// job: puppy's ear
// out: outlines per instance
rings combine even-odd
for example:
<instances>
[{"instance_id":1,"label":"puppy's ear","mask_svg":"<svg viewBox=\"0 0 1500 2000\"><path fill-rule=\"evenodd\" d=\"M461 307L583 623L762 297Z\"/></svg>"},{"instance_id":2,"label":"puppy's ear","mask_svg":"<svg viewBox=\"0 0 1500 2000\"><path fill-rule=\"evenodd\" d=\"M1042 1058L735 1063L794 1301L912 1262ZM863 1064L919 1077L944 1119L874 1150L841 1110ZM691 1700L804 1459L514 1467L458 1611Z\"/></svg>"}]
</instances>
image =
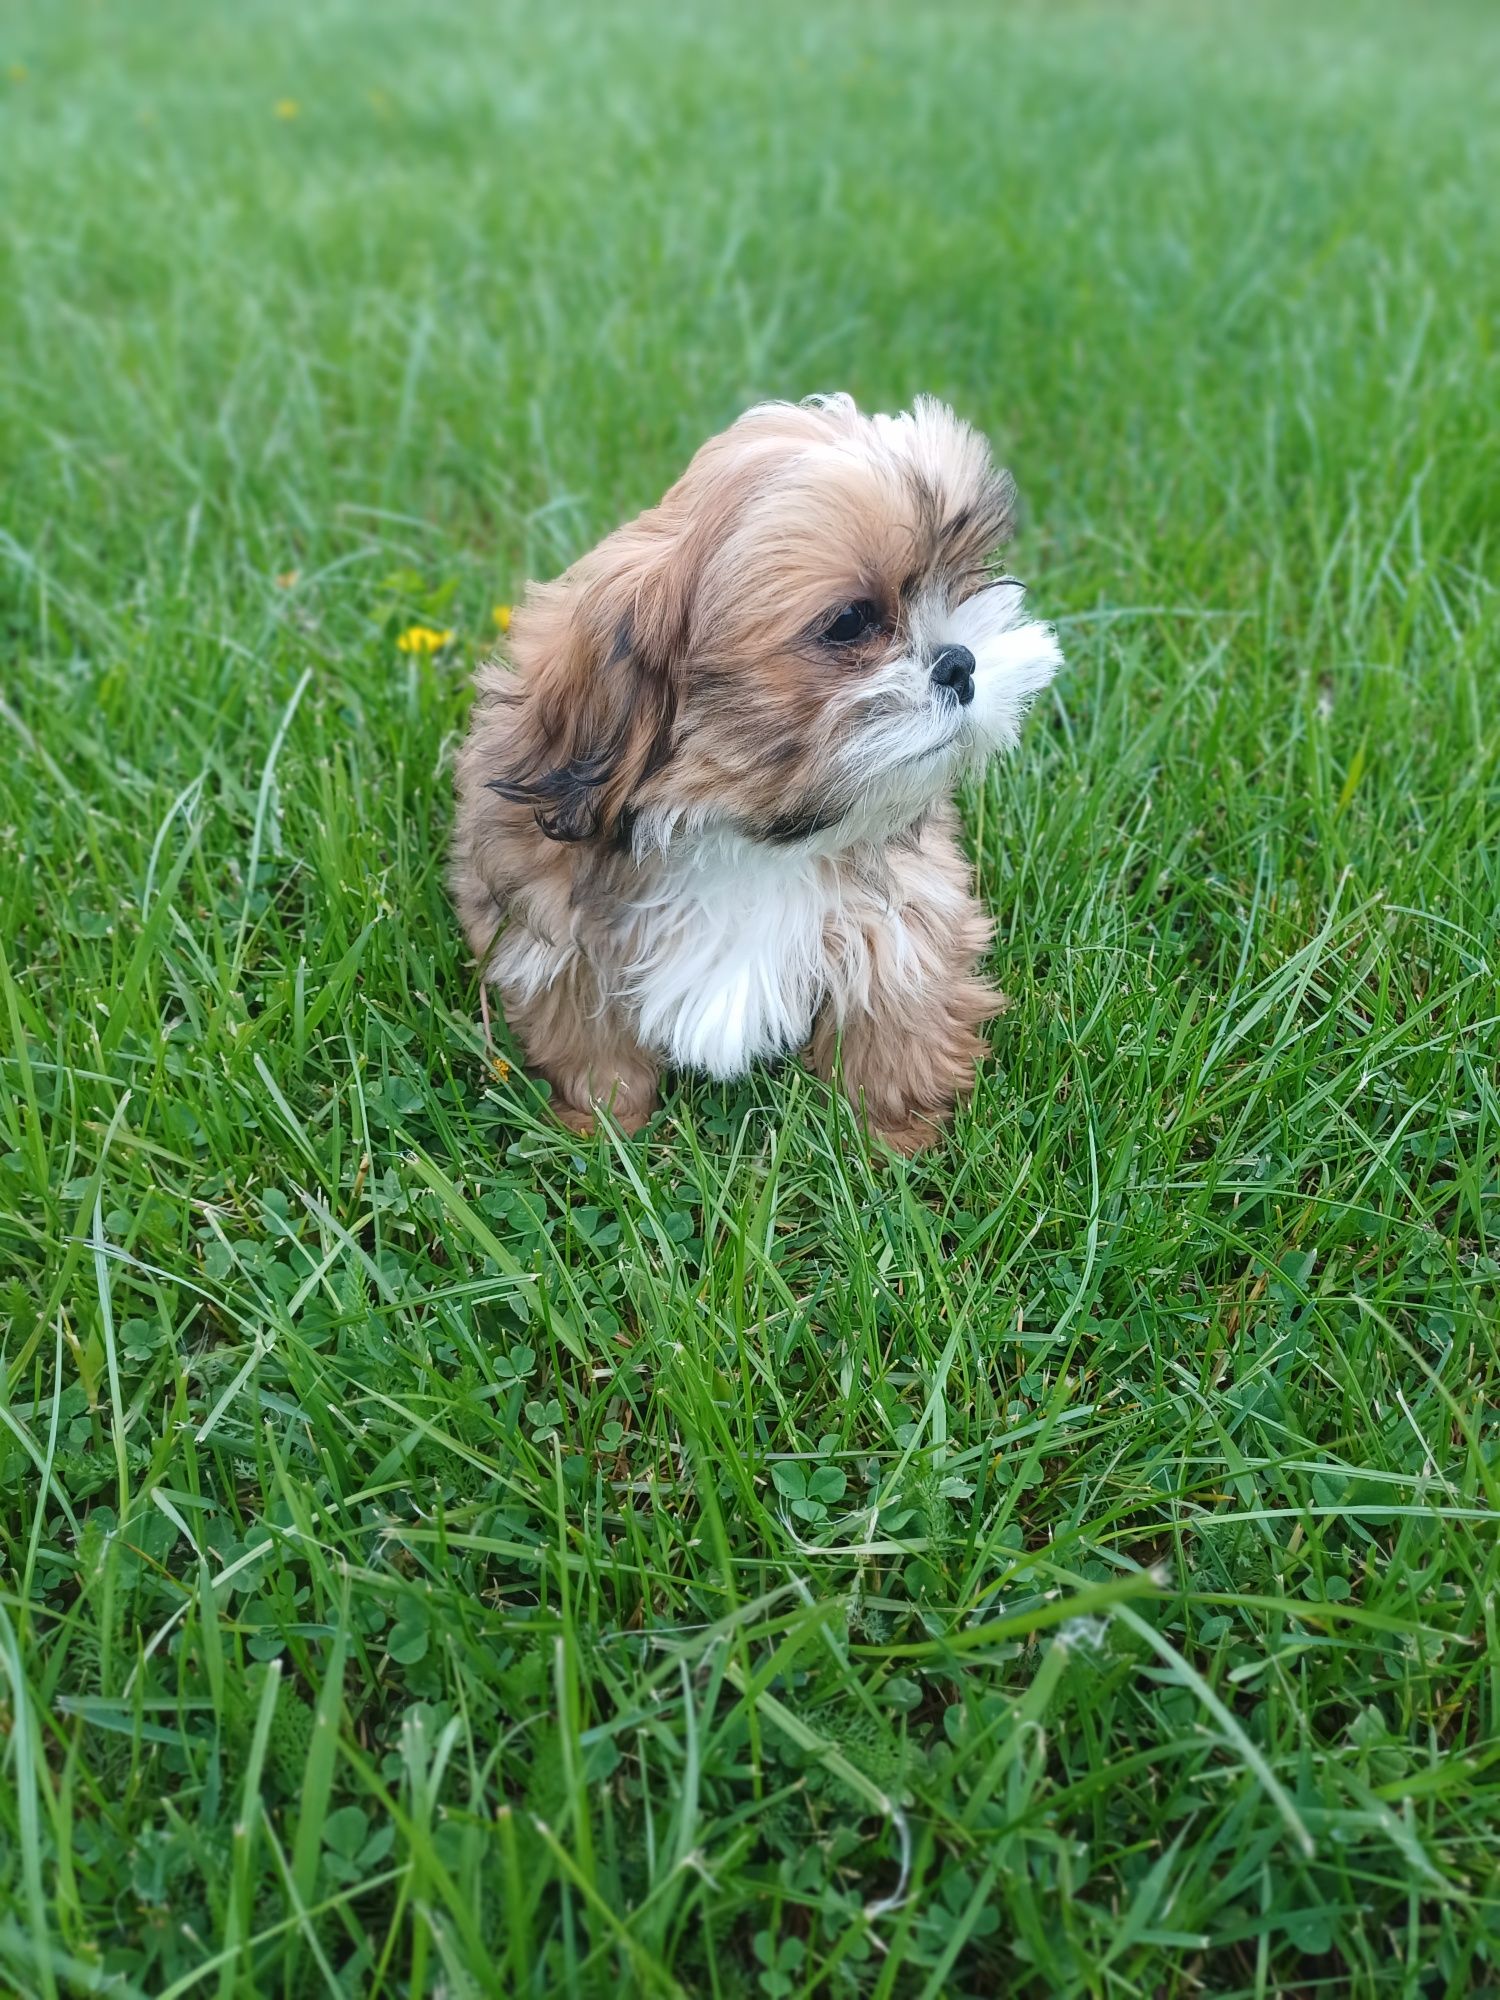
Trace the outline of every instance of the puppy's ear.
<instances>
[{"instance_id":1,"label":"puppy's ear","mask_svg":"<svg viewBox=\"0 0 1500 2000\"><path fill-rule=\"evenodd\" d=\"M512 658L520 684L515 693L514 759L507 770L489 781L489 788L512 803L531 806L539 829L551 840L574 842L615 835L636 789L669 758L676 705L675 671L686 635L691 575L689 559L657 509L618 531L553 583L533 587L512 624Z\"/></svg>"}]
</instances>

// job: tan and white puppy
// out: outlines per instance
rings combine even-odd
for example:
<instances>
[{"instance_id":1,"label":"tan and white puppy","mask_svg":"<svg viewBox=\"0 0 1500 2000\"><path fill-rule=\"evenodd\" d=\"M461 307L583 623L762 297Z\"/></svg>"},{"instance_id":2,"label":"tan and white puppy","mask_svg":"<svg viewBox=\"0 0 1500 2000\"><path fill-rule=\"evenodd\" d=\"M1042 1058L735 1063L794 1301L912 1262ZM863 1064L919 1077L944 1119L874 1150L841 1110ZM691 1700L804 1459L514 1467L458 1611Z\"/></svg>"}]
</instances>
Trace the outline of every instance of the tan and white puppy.
<instances>
[{"instance_id":1,"label":"tan and white puppy","mask_svg":"<svg viewBox=\"0 0 1500 2000\"><path fill-rule=\"evenodd\" d=\"M974 897L950 796L957 780L1015 741L1026 706L1061 664L1051 629L1025 618L1023 589L991 568L1012 524L1014 489L979 435L930 398L898 417L862 416L847 396L755 407L702 447L659 505L616 531L554 582L531 586L511 628L511 664L482 667L469 735L459 756L452 890L468 938L530 1062L550 1081L557 1115L582 1130L601 1104L629 1131L650 1116L664 1065L733 1078L757 1059L805 1049L820 1076L835 1072L876 1133L903 1152L929 1144L970 1085L997 995L975 972L992 930Z\"/></svg>"}]
</instances>

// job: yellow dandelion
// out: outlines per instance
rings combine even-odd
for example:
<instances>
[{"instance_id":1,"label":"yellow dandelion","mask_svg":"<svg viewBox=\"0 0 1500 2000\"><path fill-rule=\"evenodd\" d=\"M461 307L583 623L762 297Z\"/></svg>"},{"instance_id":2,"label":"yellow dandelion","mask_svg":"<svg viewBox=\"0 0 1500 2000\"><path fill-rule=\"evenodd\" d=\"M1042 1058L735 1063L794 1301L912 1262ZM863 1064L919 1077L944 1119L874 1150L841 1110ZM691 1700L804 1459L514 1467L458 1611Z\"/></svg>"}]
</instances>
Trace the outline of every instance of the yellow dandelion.
<instances>
[{"instance_id":1,"label":"yellow dandelion","mask_svg":"<svg viewBox=\"0 0 1500 2000\"><path fill-rule=\"evenodd\" d=\"M416 623L398 635L396 642L398 649L409 654L425 653L430 655L448 645L455 637L452 629L438 629Z\"/></svg>"},{"instance_id":2,"label":"yellow dandelion","mask_svg":"<svg viewBox=\"0 0 1500 2000\"><path fill-rule=\"evenodd\" d=\"M279 120L288 121L295 119L299 114L301 108L299 102L291 97L277 100L274 107L274 114Z\"/></svg>"},{"instance_id":3,"label":"yellow dandelion","mask_svg":"<svg viewBox=\"0 0 1500 2000\"><path fill-rule=\"evenodd\" d=\"M511 607L506 604L498 604L493 607L493 615L494 623L502 634L510 630L512 614Z\"/></svg>"},{"instance_id":4,"label":"yellow dandelion","mask_svg":"<svg viewBox=\"0 0 1500 2000\"><path fill-rule=\"evenodd\" d=\"M13 63L8 66L7 74L10 81L17 84L26 81L29 73L26 66L20 63Z\"/></svg>"}]
</instances>

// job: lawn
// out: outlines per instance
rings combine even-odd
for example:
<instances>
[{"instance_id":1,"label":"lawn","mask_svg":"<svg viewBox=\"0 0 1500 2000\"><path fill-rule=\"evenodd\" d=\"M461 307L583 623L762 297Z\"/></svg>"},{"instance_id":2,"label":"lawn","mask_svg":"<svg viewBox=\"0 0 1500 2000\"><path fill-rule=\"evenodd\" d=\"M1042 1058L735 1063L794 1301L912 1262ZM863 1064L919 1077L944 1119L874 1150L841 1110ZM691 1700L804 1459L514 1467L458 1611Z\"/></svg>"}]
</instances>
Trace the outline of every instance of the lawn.
<instances>
[{"instance_id":1,"label":"lawn","mask_svg":"<svg viewBox=\"0 0 1500 2000\"><path fill-rule=\"evenodd\" d=\"M1497 604L1500 20L1486 5L916 4L550 4L17 0L0 28L0 1990L25 1996L582 1995L1461 1995L1500 1982L1500 971L1500 608ZM992 434L1027 501L1014 561L1070 661L1014 758L962 801L1009 1007L952 1141L907 1165L883 1156L796 1066L734 1088L681 1079L640 1140L564 1134L506 1038L492 1061L443 881L451 754L500 609L661 491L699 441L753 399L828 388L887 409L932 390ZM454 635L430 655L396 644L413 623Z\"/></svg>"}]
</instances>

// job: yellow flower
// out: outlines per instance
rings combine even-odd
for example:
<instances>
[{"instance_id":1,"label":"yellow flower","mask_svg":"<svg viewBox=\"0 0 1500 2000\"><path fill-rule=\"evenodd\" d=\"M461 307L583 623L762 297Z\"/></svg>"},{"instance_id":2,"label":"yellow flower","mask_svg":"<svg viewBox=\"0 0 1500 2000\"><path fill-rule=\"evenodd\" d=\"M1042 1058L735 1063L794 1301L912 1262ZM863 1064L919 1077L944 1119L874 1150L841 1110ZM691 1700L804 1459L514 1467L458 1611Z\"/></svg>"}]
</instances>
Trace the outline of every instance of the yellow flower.
<instances>
[{"instance_id":1,"label":"yellow flower","mask_svg":"<svg viewBox=\"0 0 1500 2000\"><path fill-rule=\"evenodd\" d=\"M504 604L500 604L493 607L493 617L495 624L501 633L507 633L510 628L512 615L511 606Z\"/></svg>"},{"instance_id":2,"label":"yellow flower","mask_svg":"<svg viewBox=\"0 0 1500 2000\"><path fill-rule=\"evenodd\" d=\"M275 102L274 113L279 120L288 121L294 119L299 115L300 105L298 101L292 98L283 98Z\"/></svg>"},{"instance_id":3,"label":"yellow flower","mask_svg":"<svg viewBox=\"0 0 1500 2000\"><path fill-rule=\"evenodd\" d=\"M503 1057L492 1057L490 1066L495 1077L502 1084L508 1080L510 1073L510 1065Z\"/></svg>"},{"instance_id":4,"label":"yellow flower","mask_svg":"<svg viewBox=\"0 0 1500 2000\"><path fill-rule=\"evenodd\" d=\"M399 650L412 654L419 653L432 654L449 644L455 635L452 629L441 630L423 625L413 625L398 635L396 643Z\"/></svg>"},{"instance_id":5,"label":"yellow flower","mask_svg":"<svg viewBox=\"0 0 1500 2000\"><path fill-rule=\"evenodd\" d=\"M28 71L25 65L20 63L11 63L8 68L7 74L10 81L18 84L24 82L28 76Z\"/></svg>"}]
</instances>

